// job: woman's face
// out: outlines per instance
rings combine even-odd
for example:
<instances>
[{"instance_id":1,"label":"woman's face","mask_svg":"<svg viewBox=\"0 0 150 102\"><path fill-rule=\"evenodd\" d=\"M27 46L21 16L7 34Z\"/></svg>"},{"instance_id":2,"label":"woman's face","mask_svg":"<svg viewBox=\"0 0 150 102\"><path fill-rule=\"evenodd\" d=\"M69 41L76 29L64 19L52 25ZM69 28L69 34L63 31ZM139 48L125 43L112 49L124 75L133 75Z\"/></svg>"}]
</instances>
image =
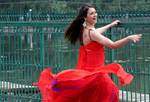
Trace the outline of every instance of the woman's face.
<instances>
[{"instance_id":1,"label":"woman's face","mask_svg":"<svg viewBox=\"0 0 150 102\"><path fill-rule=\"evenodd\" d=\"M95 9L96 8L89 8L87 14L86 18L85 16L85 21L88 23L93 25L94 24L97 22L97 13Z\"/></svg>"}]
</instances>

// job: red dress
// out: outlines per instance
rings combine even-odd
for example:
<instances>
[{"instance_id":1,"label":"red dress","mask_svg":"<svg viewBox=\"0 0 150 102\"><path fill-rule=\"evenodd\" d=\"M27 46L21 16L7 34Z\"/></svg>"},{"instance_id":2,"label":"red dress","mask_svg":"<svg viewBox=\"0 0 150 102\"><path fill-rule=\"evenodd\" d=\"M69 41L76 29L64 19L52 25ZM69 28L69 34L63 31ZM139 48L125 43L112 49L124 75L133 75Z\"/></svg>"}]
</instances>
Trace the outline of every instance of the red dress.
<instances>
[{"instance_id":1,"label":"red dress","mask_svg":"<svg viewBox=\"0 0 150 102\"><path fill-rule=\"evenodd\" d=\"M104 65L104 47L100 44L96 42L92 41L87 45L81 46L79 50L79 56L77 65L75 69L71 69L65 70L57 74L53 74L49 68L44 69L41 73L38 84L42 97L42 102L119 102L119 95L118 88L115 84L111 79L108 74L111 73L115 74L119 78L121 85L125 85L130 83L133 78L133 76L127 73L123 70L122 66L116 63L108 64L109 65Z\"/></svg>"}]
</instances>

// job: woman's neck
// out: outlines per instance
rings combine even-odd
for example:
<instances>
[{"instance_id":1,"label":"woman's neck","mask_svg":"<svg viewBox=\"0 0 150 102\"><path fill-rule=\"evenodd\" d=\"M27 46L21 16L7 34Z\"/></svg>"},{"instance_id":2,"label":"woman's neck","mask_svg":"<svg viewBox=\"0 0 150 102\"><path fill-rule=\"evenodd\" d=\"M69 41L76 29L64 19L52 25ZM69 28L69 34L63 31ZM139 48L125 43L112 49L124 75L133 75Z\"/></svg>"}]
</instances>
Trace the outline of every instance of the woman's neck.
<instances>
[{"instance_id":1,"label":"woman's neck","mask_svg":"<svg viewBox=\"0 0 150 102\"><path fill-rule=\"evenodd\" d=\"M95 28L94 24L91 24L86 22L86 24L85 28L90 29L91 29Z\"/></svg>"}]
</instances>

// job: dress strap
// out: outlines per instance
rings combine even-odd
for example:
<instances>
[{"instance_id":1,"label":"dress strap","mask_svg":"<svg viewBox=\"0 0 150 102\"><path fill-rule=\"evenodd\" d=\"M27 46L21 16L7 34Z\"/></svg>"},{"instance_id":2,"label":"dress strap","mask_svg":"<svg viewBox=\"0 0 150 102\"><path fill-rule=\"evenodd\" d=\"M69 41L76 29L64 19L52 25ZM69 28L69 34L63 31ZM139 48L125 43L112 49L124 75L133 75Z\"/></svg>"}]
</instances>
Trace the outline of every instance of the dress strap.
<instances>
[{"instance_id":1,"label":"dress strap","mask_svg":"<svg viewBox=\"0 0 150 102\"><path fill-rule=\"evenodd\" d=\"M83 42L83 32L80 37L80 45L84 45ZM88 35L91 41L93 41L91 37L91 33L89 33L93 30L92 29L88 29Z\"/></svg>"},{"instance_id":2,"label":"dress strap","mask_svg":"<svg viewBox=\"0 0 150 102\"><path fill-rule=\"evenodd\" d=\"M88 32L89 37L92 42L91 34L90 33L92 29L89 29Z\"/></svg>"},{"instance_id":3,"label":"dress strap","mask_svg":"<svg viewBox=\"0 0 150 102\"><path fill-rule=\"evenodd\" d=\"M93 30L92 29L88 29L88 35L91 41L93 41L91 35L91 33L89 33ZM83 42L83 32L80 36L80 45L84 45ZM85 26L85 28L86 28L86 27Z\"/></svg>"}]
</instances>

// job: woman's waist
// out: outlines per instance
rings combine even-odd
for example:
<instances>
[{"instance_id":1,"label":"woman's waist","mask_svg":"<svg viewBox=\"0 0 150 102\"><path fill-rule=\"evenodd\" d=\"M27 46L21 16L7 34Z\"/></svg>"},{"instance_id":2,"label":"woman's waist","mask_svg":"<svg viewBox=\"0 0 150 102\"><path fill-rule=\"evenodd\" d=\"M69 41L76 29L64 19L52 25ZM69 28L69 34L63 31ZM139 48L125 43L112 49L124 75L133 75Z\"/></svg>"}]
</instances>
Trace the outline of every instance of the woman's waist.
<instances>
[{"instance_id":1,"label":"woman's waist","mask_svg":"<svg viewBox=\"0 0 150 102\"><path fill-rule=\"evenodd\" d=\"M100 66L104 64L105 57L103 56L96 56L98 57L94 56L93 57L91 56L87 56L85 60L83 61L84 65L89 66Z\"/></svg>"},{"instance_id":2,"label":"woman's waist","mask_svg":"<svg viewBox=\"0 0 150 102\"><path fill-rule=\"evenodd\" d=\"M105 65L103 64L92 65L90 64L91 65L86 64L88 65L84 65L81 67L77 69L79 69L91 71L94 71L103 66Z\"/></svg>"}]
</instances>

